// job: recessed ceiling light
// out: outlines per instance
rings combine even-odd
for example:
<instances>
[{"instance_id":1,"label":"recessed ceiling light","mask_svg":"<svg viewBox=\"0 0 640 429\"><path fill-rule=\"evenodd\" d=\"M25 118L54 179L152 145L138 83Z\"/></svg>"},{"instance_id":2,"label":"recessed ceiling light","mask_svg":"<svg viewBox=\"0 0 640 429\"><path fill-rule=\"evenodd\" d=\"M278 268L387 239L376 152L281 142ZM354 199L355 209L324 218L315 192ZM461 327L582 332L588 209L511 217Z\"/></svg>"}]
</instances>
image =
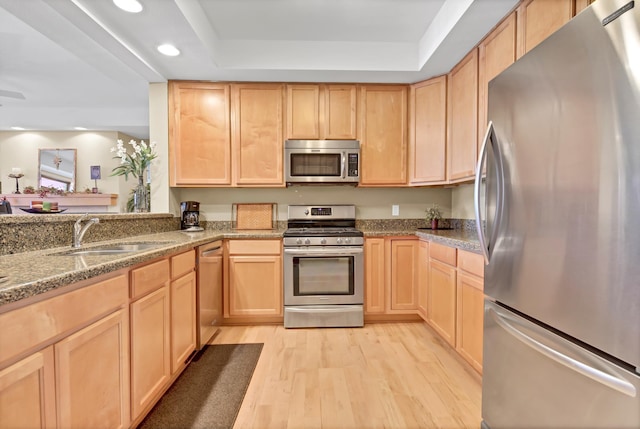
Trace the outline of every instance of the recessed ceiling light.
<instances>
[{"instance_id":1,"label":"recessed ceiling light","mask_svg":"<svg viewBox=\"0 0 640 429\"><path fill-rule=\"evenodd\" d=\"M84 131L82 130L87 130L87 128L83 127L74 127L75 130Z\"/></svg>"},{"instance_id":2,"label":"recessed ceiling light","mask_svg":"<svg viewBox=\"0 0 640 429\"><path fill-rule=\"evenodd\" d=\"M176 56L180 54L180 51L174 46L170 44L164 44L157 47L157 50L161 53L168 56Z\"/></svg>"},{"instance_id":3,"label":"recessed ceiling light","mask_svg":"<svg viewBox=\"0 0 640 429\"><path fill-rule=\"evenodd\" d=\"M141 4L136 0L113 0L113 3L118 7L125 11L133 13L137 13L141 12L143 8Z\"/></svg>"},{"instance_id":4,"label":"recessed ceiling light","mask_svg":"<svg viewBox=\"0 0 640 429\"><path fill-rule=\"evenodd\" d=\"M16 126L12 126L11 129L14 130L18 131L25 130L25 128Z\"/></svg>"}]
</instances>

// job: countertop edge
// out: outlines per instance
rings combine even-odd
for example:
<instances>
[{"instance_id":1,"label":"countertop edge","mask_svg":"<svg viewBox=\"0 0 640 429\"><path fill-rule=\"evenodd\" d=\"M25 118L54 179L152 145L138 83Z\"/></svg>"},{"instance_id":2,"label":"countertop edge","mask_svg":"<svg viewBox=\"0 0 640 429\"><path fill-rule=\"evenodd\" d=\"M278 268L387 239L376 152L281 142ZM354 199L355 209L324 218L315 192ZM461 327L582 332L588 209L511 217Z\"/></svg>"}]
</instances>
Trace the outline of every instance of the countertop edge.
<instances>
[{"instance_id":1,"label":"countertop edge","mask_svg":"<svg viewBox=\"0 0 640 429\"><path fill-rule=\"evenodd\" d=\"M171 254L188 250L213 241L225 239L281 239L284 232L283 228L278 230L207 230L200 232L184 232L179 230L159 233L134 236L128 238L90 243L86 248L107 244L146 241L155 241L167 244L156 248L131 254L105 257L90 256L86 257L69 257L65 262L74 261L74 269L61 267L52 268L42 275L32 274L36 279L24 279L25 276L14 275L21 280L10 283L12 275L8 274L9 280L4 284L0 283L0 312L4 312L3 306L73 284L74 283L147 262ZM479 244L473 234L463 232L466 230L430 231L418 231L413 230L363 230L365 237L404 236L414 236L453 247L478 253L480 252ZM35 263L49 263L52 267L57 261L47 258L58 258L55 254L68 249L68 246L43 250L0 256L0 266L3 272L11 268L27 270ZM86 260L92 258L100 258L91 260L87 265Z\"/></svg>"}]
</instances>

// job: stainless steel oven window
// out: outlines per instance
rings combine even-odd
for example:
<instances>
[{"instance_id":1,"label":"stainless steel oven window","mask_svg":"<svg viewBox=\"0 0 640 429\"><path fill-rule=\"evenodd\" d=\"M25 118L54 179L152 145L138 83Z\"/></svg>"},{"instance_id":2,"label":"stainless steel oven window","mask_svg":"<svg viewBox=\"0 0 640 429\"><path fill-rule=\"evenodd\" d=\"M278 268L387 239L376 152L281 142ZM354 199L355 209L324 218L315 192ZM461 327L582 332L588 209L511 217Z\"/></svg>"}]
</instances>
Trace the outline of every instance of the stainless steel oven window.
<instances>
[{"instance_id":1,"label":"stainless steel oven window","mask_svg":"<svg viewBox=\"0 0 640 429\"><path fill-rule=\"evenodd\" d=\"M341 257L293 257L293 266L294 295L299 296L322 295L354 295L355 284L354 265L354 256L345 256Z\"/></svg>"},{"instance_id":2,"label":"stainless steel oven window","mask_svg":"<svg viewBox=\"0 0 640 429\"><path fill-rule=\"evenodd\" d=\"M338 177L342 174L341 169L342 155L338 153L310 154L306 153L290 153L291 176L295 177L302 176L321 176Z\"/></svg>"}]
</instances>

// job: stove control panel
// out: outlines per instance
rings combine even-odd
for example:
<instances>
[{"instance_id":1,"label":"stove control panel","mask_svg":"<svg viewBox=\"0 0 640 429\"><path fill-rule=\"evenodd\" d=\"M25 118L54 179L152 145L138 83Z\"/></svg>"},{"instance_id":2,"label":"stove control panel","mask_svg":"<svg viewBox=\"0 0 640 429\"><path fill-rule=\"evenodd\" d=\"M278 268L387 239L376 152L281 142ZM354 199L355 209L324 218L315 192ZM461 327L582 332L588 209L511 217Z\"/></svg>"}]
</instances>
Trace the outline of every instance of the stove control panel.
<instances>
[{"instance_id":1,"label":"stove control panel","mask_svg":"<svg viewBox=\"0 0 640 429\"><path fill-rule=\"evenodd\" d=\"M364 237L289 237L284 237L282 245L295 247L296 246L360 246L364 244Z\"/></svg>"}]
</instances>

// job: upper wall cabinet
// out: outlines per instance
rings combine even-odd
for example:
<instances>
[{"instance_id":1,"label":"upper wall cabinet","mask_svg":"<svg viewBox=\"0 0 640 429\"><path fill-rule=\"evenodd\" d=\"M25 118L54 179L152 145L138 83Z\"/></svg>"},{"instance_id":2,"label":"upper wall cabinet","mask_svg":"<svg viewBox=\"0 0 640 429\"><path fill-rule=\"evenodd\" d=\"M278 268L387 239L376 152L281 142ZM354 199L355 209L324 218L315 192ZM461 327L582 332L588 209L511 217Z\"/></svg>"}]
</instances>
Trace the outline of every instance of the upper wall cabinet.
<instances>
[{"instance_id":1,"label":"upper wall cabinet","mask_svg":"<svg viewBox=\"0 0 640 429\"><path fill-rule=\"evenodd\" d=\"M357 93L355 85L344 85L292 84L287 86L287 120L286 135L287 139L356 139L356 121Z\"/></svg>"},{"instance_id":2,"label":"upper wall cabinet","mask_svg":"<svg viewBox=\"0 0 640 429\"><path fill-rule=\"evenodd\" d=\"M231 184L231 150L229 85L204 82L169 82L169 148L170 186L211 186Z\"/></svg>"},{"instance_id":3,"label":"upper wall cabinet","mask_svg":"<svg viewBox=\"0 0 640 429\"><path fill-rule=\"evenodd\" d=\"M575 13L576 15L591 4L596 0L575 0Z\"/></svg>"},{"instance_id":4,"label":"upper wall cabinet","mask_svg":"<svg viewBox=\"0 0 640 429\"><path fill-rule=\"evenodd\" d=\"M448 182L454 182L466 181L473 178L475 168L477 147L478 91L478 50L475 48L453 68L448 77L448 95L447 170Z\"/></svg>"},{"instance_id":5,"label":"upper wall cabinet","mask_svg":"<svg viewBox=\"0 0 640 429\"><path fill-rule=\"evenodd\" d=\"M488 122L487 114L488 100L488 82L503 71L516 60L516 13L513 12L498 25L480 44L478 48L479 61L478 78L478 140L479 150L482 143Z\"/></svg>"},{"instance_id":6,"label":"upper wall cabinet","mask_svg":"<svg viewBox=\"0 0 640 429\"><path fill-rule=\"evenodd\" d=\"M447 129L446 114L446 98L447 92L446 76L442 76L411 85L409 95L409 184L415 185L443 183L446 179L446 133Z\"/></svg>"},{"instance_id":7,"label":"upper wall cabinet","mask_svg":"<svg viewBox=\"0 0 640 429\"><path fill-rule=\"evenodd\" d=\"M361 144L361 175L360 186L394 186L407 184L407 141L406 137L407 119L407 85L363 85L360 90L359 127L359 136Z\"/></svg>"},{"instance_id":8,"label":"upper wall cabinet","mask_svg":"<svg viewBox=\"0 0 640 429\"><path fill-rule=\"evenodd\" d=\"M283 110L284 84L246 84L231 84L232 109L231 114L231 123L233 155L233 184L239 186L284 186L283 175Z\"/></svg>"},{"instance_id":9,"label":"upper wall cabinet","mask_svg":"<svg viewBox=\"0 0 640 429\"><path fill-rule=\"evenodd\" d=\"M518 23L518 59L570 20L574 15L574 0L524 0L517 9Z\"/></svg>"}]
</instances>

